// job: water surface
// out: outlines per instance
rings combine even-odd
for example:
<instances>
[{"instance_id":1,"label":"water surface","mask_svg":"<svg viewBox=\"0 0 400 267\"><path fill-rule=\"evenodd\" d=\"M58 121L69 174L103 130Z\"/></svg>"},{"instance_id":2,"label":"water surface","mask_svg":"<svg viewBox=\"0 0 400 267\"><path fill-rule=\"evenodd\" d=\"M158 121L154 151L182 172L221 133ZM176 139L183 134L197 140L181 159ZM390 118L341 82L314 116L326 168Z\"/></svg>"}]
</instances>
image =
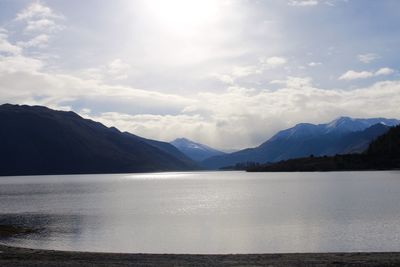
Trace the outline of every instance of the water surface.
<instances>
[{"instance_id":1,"label":"water surface","mask_svg":"<svg viewBox=\"0 0 400 267\"><path fill-rule=\"evenodd\" d=\"M275 173L211 172L133 174L11 177L0 177L0 224L16 224L41 229L37 233L1 241L6 244L37 248L88 251L162 253L253 253L298 252L393 251L400 251L400 171L382 172Z\"/></svg>"}]
</instances>

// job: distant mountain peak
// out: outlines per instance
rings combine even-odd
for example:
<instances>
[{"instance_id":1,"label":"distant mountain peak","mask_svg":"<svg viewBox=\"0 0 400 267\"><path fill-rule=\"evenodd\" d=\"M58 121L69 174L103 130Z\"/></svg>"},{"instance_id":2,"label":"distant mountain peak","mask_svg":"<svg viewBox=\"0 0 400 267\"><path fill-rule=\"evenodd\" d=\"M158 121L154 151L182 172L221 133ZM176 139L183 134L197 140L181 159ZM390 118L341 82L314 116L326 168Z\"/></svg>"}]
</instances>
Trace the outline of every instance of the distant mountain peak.
<instances>
[{"instance_id":1,"label":"distant mountain peak","mask_svg":"<svg viewBox=\"0 0 400 267\"><path fill-rule=\"evenodd\" d=\"M300 123L296 124L293 128L306 128L315 126L314 124L308 123Z\"/></svg>"},{"instance_id":2,"label":"distant mountain peak","mask_svg":"<svg viewBox=\"0 0 400 267\"><path fill-rule=\"evenodd\" d=\"M341 123L350 122L355 120L357 119L346 116L341 116L328 123L329 124L334 124L336 125Z\"/></svg>"},{"instance_id":3,"label":"distant mountain peak","mask_svg":"<svg viewBox=\"0 0 400 267\"><path fill-rule=\"evenodd\" d=\"M173 141L170 143L179 146L186 146L190 148L202 150L206 151L207 150L211 150L213 149L205 145L197 143L186 138L178 138Z\"/></svg>"},{"instance_id":4,"label":"distant mountain peak","mask_svg":"<svg viewBox=\"0 0 400 267\"><path fill-rule=\"evenodd\" d=\"M351 123L355 121L355 119L350 117L345 116L341 116L326 124L325 123L325 128L327 129L331 129L340 127L346 124L347 124Z\"/></svg>"},{"instance_id":5,"label":"distant mountain peak","mask_svg":"<svg viewBox=\"0 0 400 267\"><path fill-rule=\"evenodd\" d=\"M169 143L177 142L181 142L184 143L182 142L189 143L194 143L194 142L184 137L180 137L182 138L177 138Z\"/></svg>"},{"instance_id":6,"label":"distant mountain peak","mask_svg":"<svg viewBox=\"0 0 400 267\"><path fill-rule=\"evenodd\" d=\"M400 123L400 121L395 119L388 119L379 117L375 118L353 118L344 116L336 119L330 122L325 125L325 130L327 133L332 132L339 132L343 133L350 132L361 131L373 125L378 123L389 126L394 126Z\"/></svg>"},{"instance_id":7,"label":"distant mountain peak","mask_svg":"<svg viewBox=\"0 0 400 267\"><path fill-rule=\"evenodd\" d=\"M203 144L198 143L183 137L175 139L171 142L170 143L187 156L192 159L198 161L200 161L213 156L225 154L224 152L215 149Z\"/></svg>"}]
</instances>

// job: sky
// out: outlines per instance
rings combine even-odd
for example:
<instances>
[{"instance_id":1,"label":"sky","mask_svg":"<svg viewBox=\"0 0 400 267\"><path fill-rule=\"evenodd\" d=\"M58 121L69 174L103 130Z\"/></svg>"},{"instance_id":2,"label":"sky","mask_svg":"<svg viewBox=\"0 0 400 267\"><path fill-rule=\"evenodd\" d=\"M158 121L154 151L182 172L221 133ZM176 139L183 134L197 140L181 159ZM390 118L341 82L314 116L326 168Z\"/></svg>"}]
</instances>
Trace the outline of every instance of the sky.
<instances>
[{"instance_id":1,"label":"sky","mask_svg":"<svg viewBox=\"0 0 400 267\"><path fill-rule=\"evenodd\" d=\"M257 146L279 131L301 122L318 123L328 122L340 116L400 118L400 1L395 0L107 0L0 0L0 103L42 105L61 110L72 110L83 116L140 136L166 141L184 137L224 150Z\"/></svg>"}]
</instances>

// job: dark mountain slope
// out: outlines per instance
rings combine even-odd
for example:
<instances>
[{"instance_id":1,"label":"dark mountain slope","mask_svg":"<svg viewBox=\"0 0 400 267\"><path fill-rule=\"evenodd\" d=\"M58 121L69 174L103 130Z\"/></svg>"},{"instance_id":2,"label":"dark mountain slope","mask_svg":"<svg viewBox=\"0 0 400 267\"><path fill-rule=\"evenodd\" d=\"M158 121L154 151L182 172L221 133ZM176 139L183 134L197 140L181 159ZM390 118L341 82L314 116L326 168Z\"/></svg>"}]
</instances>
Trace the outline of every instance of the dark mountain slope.
<instances>
[{"instance_id":1,"label":"dark mountain slope","mask_svg":"<svg viewBox=\"0 0 400 267\"><path fill-rule=\"evenodd\" d=\"M344 136L344 138L339 139L335 145L337 148L338 154L363 153L367 149L370 143L378 137L384 134L390 130L390 127L382 124L378 123L362 131L350 133ZM332 154L334 153L329 153Z\"/></svg>"},{"instance_id":2,"label":"dark mountain slope","mask_svg":"<svg viewBox=\"0 0 400 267\"><path fill-rule=\"evenodd\" d=\"M396 127L391 128L387 133L379 137L370 144L366 152L367 155L374 156L385 157L396 158L400 158L400 126L396 126Z\"/></svg>"},{"instance_id":3,"label":"dark mountain slope","mask_svg":"<svg viewBox=\"0 0 400 267\"><path fill-rule=\"evenodd\" d=\"M72 112L57 111L39 106L22 106L6 104L0 106L0 175L64 174L85 173L111 173L180 170L194 169L194 163L175 156L150 144L153 140L146 141L136 136L121 132L114 128L108 128L100 123L85 119ZM166 142L164 146L170 146Z\"/></svg>"}]
</instances>

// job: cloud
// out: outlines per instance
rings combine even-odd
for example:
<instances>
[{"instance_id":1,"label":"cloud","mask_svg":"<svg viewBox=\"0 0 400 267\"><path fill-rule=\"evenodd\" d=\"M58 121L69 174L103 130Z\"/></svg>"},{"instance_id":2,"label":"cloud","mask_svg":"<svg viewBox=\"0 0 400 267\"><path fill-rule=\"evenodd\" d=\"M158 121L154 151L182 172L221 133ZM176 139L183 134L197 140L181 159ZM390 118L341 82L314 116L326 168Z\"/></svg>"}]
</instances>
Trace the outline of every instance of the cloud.
<instances>
[{"instance_id":1,"label":"cloud","mask_svg":"<svg viewBox=\"0 0 400 267\"><path fill-rule=\"evenodd\" d=\"M91 18L85 26L93 25L101 19L100 29L81 27L80 20L68 19L72 31L67 32L64 40L79 39L79 48L68 42L51 43L61 17L43 3L37 2L19 13L11 26L10 36L6 29L0 29L0 99L4 102L46 105L58 109L74 110L82 115L145 137L168 141L183 136L220 148L241 148L258 145L276 132L300 122L322 123L343 115L358 117L400 117L400 81L385 81L355 89L340 89L334 87L341 82L329 83L329 88L313 84L313 79L305 72L318 71L308 68L298 69L294 63L303 61L305 66L318 67L325 56L317 57L327 51L340 51L340 43L333 49L328 45L309 43L308 34L325 36L318 30L326 27L306 28L320 19L319 15L302 17L297 20L306 23L282 30L285 25L293 24L290 18L283 18L282 23L264 23L261 30L253 26L265 19L264 12L249 12L254 7L261 8L261 4L246 4L245 8L234 8L237 13L227 7L229 19L224 19L220 24L204 27L205 34L198 31L188 31L188 35L181 36L162 31L162 27L155 27L139 9L135 11L141 20L129 16L129 31L133 34L111 30L127 26L125 20L107 20L108 16L100 12L98 18ZM350 80L357 76L380 77L394 73L394 69L382 68L358 72L354 70L344 73L342 80ZM273 5L266 5L270 10L271 20L279 21L280 10L273 10ZM52 53L61 52L56 60L44 57L46 52ZM292 1L299 5L311 6L313 1ZM30 50L48 45L48 49L40 52ZM345 66L351 59L337 58ZM332 61L328 60L323 65L332 69ZM95 47L99 43L107 43L107 46ZM328 3L324 0L320 0L321 6ZM21 34L15 32L23 26ZM325 73L317 80L323 80ZM395 75L386 77L396 79ZM143 25L150 25L143 30Z\"/></svg>"},{"instance_id":2,"label":"cloud","mask_svg":"<svg viewBox=\"0 0 400 267\"><path fill-rule=\"evenodd\" d=\"M254 74L259 74L262 72L262 68L259 66L253 66L249 65L251 66L237 66L233 67L232 74L235 77L245 77Z\"/></svg>"},{"instance_id":3,"label":"cloud","mask_svg":"<svg viewBox=\"0 0 400 267\"><path fill-rule=\"evenodd\" d=\"M292 0L288 2L288 5L293 6L314 6L319 4L319 1L315 0Z\"/></svg>"},{"instance_id":4,"label":"cloud","mask_svg":"<svg viewBox=\"0 0 400 267\"><path fill-rule=\"evenodd\" d=\"M309 65L307 66L314 67L319 66L323 64L320 62L311 62L307 64Z\"/></svg>"},{"instance_id":5,"label":"cloud","mask_svg":"<svg viewBox=\"0 0 400 267\"><path fill-rule=\"evenodd\" d=\"M215 73L217 74L212 74L211 76L216 78L220 81L226 84L233 85L235 81L235 80L231 75L225 74L221 74Z\"/></svg>"},{"instance_id":6,"label":"cloud","mask_svg":"<svg viewBox=\"0 0 400 267\"><path fill-rule=\"evenodd\" d=\"M31 20L27 21L27 25L25 29L26 31L31 32L36 32L34 31L43 32L55 32L63 29L65 27L63 27L59 25L53 20L48 19L44 18L44 19L35 20Z\"/></svg>"},{"instance_id":7,"label":"cloud","mask_svg":"<svg viewBox=\"0 0 400 267\"><path fill-rule=\"evenodd\" d=\"M371 72L365 71L358 72L353 70L350 70L340 76L339 79L340 80L348 80L363 79L368 78L373 76L375 75Z\"/></svg>"},{"instance_id":8,"label":"cloud","mask_svg":"<svg viewBox=\"0 0 400 267\"><path fill-rule=\"evenodd\" d=\"M79 101L83 101L91 104L87 108L98 110L100 106L106 106L113 110L121 110L139 113L146 112L152 113L167 112L178 113L187 106L191 104L192 100L176 95L152 91L148 91L128 86L115 85L111 85L101 80L87 79L81 77L80 73L73 74L48 72L45 67L47 65L42 60L22 55L9 55L0 57L0 98L5 102L36 104L47 105L53 107L72 106Z\"/></svg>"},{"instance_id":9,"label":"cloud","mask_svg":"<svg viewBox=\"0 0 400 267\"><path fill-rule=\"evenodd\" d=\"M389 75L394 73L395 71L393 69L385 67L386 68L381 68L373 74L376 76L385 75Z\"/></svg>"},{"instance_id":10,"label":"cloud","mask_svg":"<svg viewBox=\"0 0 400 267\"><path fill-rule=\"evenodd\" d=\"M262 64L274 67L283 65L287 63L287 59L282 57L274 56L273 57L265 58L260 59L260 60Z\"/></svg>"},{"instance_id":11,"label":"cloud","mask_svg":"<svg viewBox=\"0 0 400 267\"><path fill-rule=\"evenodd\" d=\"M381 68L375 72L365 71L358 72L353 70L350 70L343 74L339 77L339 80L347 80L364 79L372 77L389 75L395 72L394 71L394 70L390 68L384 67L386 68Z\"/></svg>"},{"instance_id":12,"label":"cloud","mask_svg":"<svg viewBox=\"0 0 400 267\"><path fill-rule=\"evenodd\" d=\"M292 6L309 7L315 6L321 3L325 4L325 5L333 7L336 6L337 1L338 2L342 2L345 3L349 1L347 0L327 0L323 1L319 0L289 0L288 3L288 5Z\"/></svg>"},{"instance_id":13,"label":"cloud","mask_svg":"<svg viewBox=\"0 0 400 267\"><path fill-rule=\"evenodd\" d=\"M368 53L366 54L362 54L358 55L358 60L362 62L367 64L381 57L377 54L372 53Z\"/></svg>"},{"instance_id":14,"label":"cloud","mask_svg":"<svg viewBox=\"0 0 400 267\"><path fill-rule=\"evenodd\" d=\"M19 42L17 43L19 47L20 46L26 48L34 47L38 48L42 48L47 47L49 40L49 36L46 34L41 34L37 36L28 41L24 42Z\"/></svg>"},{"instance_id":15,"label":"cloud","mask_svg":"<svg viewBox=\"0 0 400 267\"><path fill-rule=\"evenodd\" d=\"M378 116L389 117L400 117L398 106L400 99L400 81L391 81L379 82L369 87L350 90L326 90L314 87L306 78L303 83L290 83L277 90L250 90L246 88L232 87L221 93L200 93L194 97L188 114L182 113L173 115L169 114L127 114L115 112L109 113L102 113L92 118L128 131L147 137L168 141L178 137L185 136L216 147L225 148L240 148L258 145L267 139L277 131L290 127L299 122L306 122L319 123L326 122L342 115L357 117L374 117Z\"/></svg>"},{"instance_id":16,"label":"cloud","mask_svg":"<svg viewBox=\"0 0 400 267\"><path fill-rule=\"evenodd\" d=\"M328 121L340 115L363 117L374 116L400 116L398 105L400 98L400 81L384 82L377 83L370 87L348 91L342 90L326 90L313 86L311 77L300 77L290 76L283 80L272 82L280 87L271 91L267 88L260 90L246 87L230 86L221 92L199 92L193 95L183 96L139 89L129 86L111 85L104 81L83 78L78 74L47 72L43 61L20 55L8 55L0 59L0 96L3 102L47 105L54 108L70 109L80 112L83 116L98 120L108 125L146 137L168 141L183 136L220 148L240 148L258 145L279 130L290 127L299 122L311 122L318 123ZM119 68L121 62L113 60L114 70Z\"/></svg>"},{"instance_id":17,"label":"cloud","mask_svg":"<svg viewBox=\"0 0 400 267\"><path fill-rule=\"evenodd\" d=\"M102 81L109 80L107 81L114 80L124 80L129 77L129 73L133 68L127 63L118 58L113 60L107 64L96 67L86 69L81 72L81 77L96 80Z\"/></svg>"},{"instance_id":18,"label":"cloud","mask_svg":"<svg viewBox=\"0 0 400 267\"><path fill-rule=\"evenodd\" d=\"M18 13L15 19L15 20L19 21L26 20L34 19L51 18L60 18L60 15L56 15L51 8L39 2L34 2Z\"/></svg>"},{"instance_id":19,"label":"cloud","mask_svg":"<svg viewBox=\"0 0 400 267\"><path fill-rule=\"evenodd\" d=\"M143 136L150 138L154 138L159 140L170 141L177 137L176 133L178 133L182 136L189 136L193 139L198 140L205 139L201 136L207 135L212 136L216 131L216 126L213 122L206 119L199 115L188 115L184 114L174 115L164 115L142 114L133 115L114 112L108 112L93 116L84 116L91 119L99 121L108 126L113 126L134 133L139 133Z\"/></svg>"},{"instance_id":20,"label":"cloud","mask_svg":"<svg viewBox=\"0 0 400 267\"><path fill-rule=\"evenodd\" d=\"M259 75L263 74L265 70L270 70L284 65L288 62L286 58L277 56L271 57L260 57L257 63L253 65L233 66L228 73L214 73L209 76L216 78L220 81L226 84L230 85L234 85L238 79L253 75Z\"/></svg>"},{"instance_id":21,"label":"cloud","mask_svg":"<svg viewBox=\"0 0 400 267\"><path fill-rule=\"evenodd\" d=\"M119 80L126 79L128 76L127 72L131 69L131 66L120 59L116 59L114 60L108 64L107 68L107 72L111 75L116 79Z\"/></svg>"},{"instance_id":22,"label":"cloud","mask_svg":"<svg viewBox=\"0 0 400 267\"><path fill-rule=\"evenodd\" d=\"M25 23L25 33L32 33L36 32L43 33L50 33L59 31L63 29L64 27L56 23L56 20L62 19L64 17L58 14L57 14L49 7L45 5L40 2L34 2L25 8L20 12L16 16L15 21Z\"/></svg>"},{"instance_id":23,"label":"cloud","mask_svg":"<svg viewBox=\"0 0 400 267\"><path fill-rule=\"evenodd\" d=\"M276 68L283 65L287 64L287 59L283 57L274 56L272 57L260 57L257 63L253 65L234 66L230 68L230 70L226 73L214 73L209 76L216 78L220 81L227 84L231 85L235 84L237 79L253 75L258 75L262 74L266 70Z\"/></svg>"},{"instance_id":24,"label":"cloud","mask_svg":"<svg viewBox=\"0 0 400 267\"><path fill-rule=\"evenodd\" d=\"M6 74L12 74L20 72L23 73L36 73L41 69L42 69L44 65L42 61L33 58L27 57L20 55L13 55L11 56L4 56L0 57L0 74L2 74L4 79L6 76ZM8 81L11 83L13 80ZM18 80L15 81L18 82Z\"/></svg>"},{"instance_id":25,"label":"cloud","mask_svg":"<svg viewBox=\"0 0 400 267\"><path fill-rule=\"evenodd\" d=\"M285 79L287 80L273 80L269 83L272 84L276 84L285 85L289 88L295 88L310 87L312 82L312 78L310 77L295 77L289 76Z\"/></svg>"},{"instance_id":26,"label":"cloud","mask_svg":"<svg viewBox=\"0 0 400 267\"><path fill-rule=\"evenodd\" d=\"M8 31L5 29L0 27L0 54L2 53L15 54L13 55L20 54L22 51L23 50L19 47L10 43L8 40Z\"/></svg>"},{"instance_id":27,"label":"cloud","mask_svg":"<svg viewBox=\"0 0 400 267\"><path fill-rule=\"evenodd\" d=\"M9 37L0 31L0 51L5 45L8 50L12 49L14 54L26 52L33 52L29 49L42 49L48 47L50 40L54 33L65 28L55 22L59 19L64 17L54 13L52 9L38 1L29 5L17 14L13 23L23 23L24 27L23 33L25 37L24 40L17 34L19 41L16 42L16 46L12 46L8 41L4 41ZM38 51L35 51L37 57L44 57Z\"/></svg>"}]
</instances>

